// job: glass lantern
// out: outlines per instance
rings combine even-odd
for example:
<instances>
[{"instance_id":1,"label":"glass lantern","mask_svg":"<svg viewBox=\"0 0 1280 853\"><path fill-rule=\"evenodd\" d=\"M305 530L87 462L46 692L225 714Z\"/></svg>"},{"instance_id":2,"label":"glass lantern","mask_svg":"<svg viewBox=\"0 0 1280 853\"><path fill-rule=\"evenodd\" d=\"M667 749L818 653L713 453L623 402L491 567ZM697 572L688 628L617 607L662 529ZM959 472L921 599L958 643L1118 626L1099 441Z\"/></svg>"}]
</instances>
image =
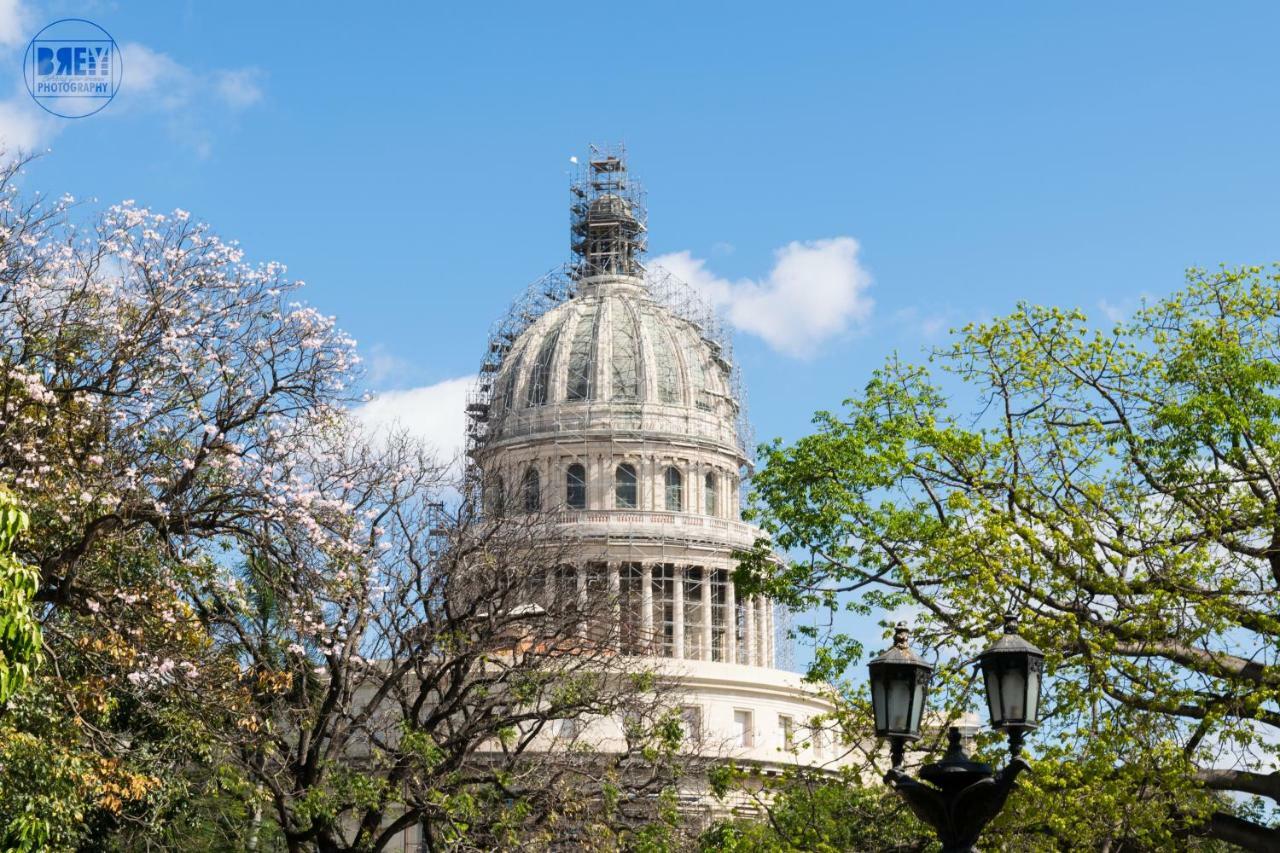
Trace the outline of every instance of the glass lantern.
<instances>
[{"instance_id":1,"label":"glass lantern","mask_svg":"<svg viewBox=\"0 0 1280 853\"><path fill-rule=\"evenodd\" d=\"M992 727L1005 730L1029 730L1038 726L1044 655L1041 650L1017 634L1018 619L1016 615L1010 614L1005 617L1004 635L978 656L978 666L983 675Z\"/></svg>"},{"instance_id":2,"label":"glass lantern","mask_svg":"<svg viewBox=\"0 0 1280 853\"><path fill-rule=\"evenodd\" d=\"M876 736L912 741L919 739L921 720L933 667L922 660L909 647L909 631L903 622L896 626L893 646L868 663Z\"/></svg>"}]
</instances>

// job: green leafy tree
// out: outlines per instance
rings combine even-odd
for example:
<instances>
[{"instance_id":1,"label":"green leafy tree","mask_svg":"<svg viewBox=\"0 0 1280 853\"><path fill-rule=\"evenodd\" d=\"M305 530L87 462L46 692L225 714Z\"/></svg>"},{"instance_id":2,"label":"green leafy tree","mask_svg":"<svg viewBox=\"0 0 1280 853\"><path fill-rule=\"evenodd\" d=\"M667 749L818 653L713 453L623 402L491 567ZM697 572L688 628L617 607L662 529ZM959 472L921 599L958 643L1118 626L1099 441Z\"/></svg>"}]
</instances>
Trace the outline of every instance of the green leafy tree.
<instances>
[{"instance_id":1,"label":"green leafy tree","mask_svg":"<svg viewBox=\"0 0 1280 853\"><path fill-rule=\"evenodd\" d=\"M834 853L853 850L880 853L921 853L939 848L929 829L914 818L904 802L882 786L868 787L857 771L837 776L791 771L779 777L761 778L727 769L719 774L722 791L741 797L748 792L758 816L725 821L711 828L700 838L700 851L791 853Z\"/></svg>"},{"instance_id":2,"label":"green leafy tree","mask_svg":"<svg viewBox=\"0 0 1280 853\"><path fill-rule=\"evenodd\" d=\"M841 413L818 413L815 433L789 446L776 442L764 450L764 469L755 480L763 524L781 548L805 554L805 559L774 570L762 545L740 572L790 604L871 614L909 605L918 611L916 642L940 651L940 680L950 701L973 689L957 661L996 635L1002 611L1019 611L1027 636L1049 653L1046 721L1034 746L1036 772L992 831L1009 839L1020 821L1020 843L1111 849L1166 849L1202 838L1260 851L1280 849L1273 811L1280 792L1275 766L1280 728L1280 272L1250 267L1189 274L1186 287L1109 329L1093 329L1080 312L1022 305L1008 317L967 326L921 367L891 359ZM819 638L818 666L828 674L845 670L863 651L852 637L831 632Z\"/></svg>"},{"instance_id":3,"label":"green leafy tree","mask_svg":"<svg viewBox=\"0 0 1280 853\"><path fill-rule=\"evenodd\" d=\"M29 528L29 520L10 493L0 490L0 704L4 703L28 682L39 657L41 632L34 608L39 582L38 570L15 557L12 552L15 540Z\"/></svg>"}]
</instances>

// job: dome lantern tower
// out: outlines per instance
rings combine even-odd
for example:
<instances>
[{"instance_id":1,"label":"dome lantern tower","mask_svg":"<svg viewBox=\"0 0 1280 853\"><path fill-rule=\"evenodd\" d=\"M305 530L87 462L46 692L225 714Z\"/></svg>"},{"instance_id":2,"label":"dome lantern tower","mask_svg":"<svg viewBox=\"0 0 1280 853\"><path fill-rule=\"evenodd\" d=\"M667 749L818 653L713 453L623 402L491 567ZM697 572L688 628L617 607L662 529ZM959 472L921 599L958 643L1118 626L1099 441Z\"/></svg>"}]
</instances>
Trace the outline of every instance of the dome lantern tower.
<instances>
[{"instance_id":1,"label":"dome lantern tower","mask_svg":"<svg viewBox=\"0 0 1280 853\"><path fill-rule=\"evenodd\" d=\"M587 163L579 165L579 174L571 185L571 248L578 259L575 272L580 279L603 275L642 277L645 272L640 259L646 250L644 194L642 188L630 180L623 148L605 149L593 145Z\"/></svg>"}]
</instances>

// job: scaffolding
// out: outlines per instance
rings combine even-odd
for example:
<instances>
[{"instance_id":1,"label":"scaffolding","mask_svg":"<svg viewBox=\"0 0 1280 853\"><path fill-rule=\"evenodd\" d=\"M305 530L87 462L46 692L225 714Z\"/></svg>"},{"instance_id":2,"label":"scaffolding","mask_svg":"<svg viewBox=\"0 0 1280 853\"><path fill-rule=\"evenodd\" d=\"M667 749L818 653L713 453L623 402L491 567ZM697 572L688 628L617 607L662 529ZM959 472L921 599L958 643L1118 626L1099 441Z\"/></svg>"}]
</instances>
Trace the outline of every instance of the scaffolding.
<instances>
[{"instance_id":1,"label":"scaffolding","mask_svg":"<svg viewBox=\"0 0 1280 853\"><path fill-rule=\"evenodd\" d=\"M552 270L531 284L491 327L476 381L466 396L465 453L467 497L478 498L479 473L475 457L488 439L496 382L515 344L534 322L549 311L573 297L576 283L572 265L565 265Z\"/></svg>"},{"instance_id":2,"label":"scaffolding","mask_svg":"<svg viewBox=\"0 0 1280 853\"><path fill-rule=\"evenodd\" d=\"M647 207L643 187L630 179L626 164L625 147L620 144L614 146L591 146L588 160L577 163L576 174L570 185L570 212L571 250L577 257L575 272L578 277L599 275L643 276L642 257L647 248Z\"/></svg>"},{"instance_id":3,"label":"scaffolding","mask_svg":"<svg viewBox=\"0 0 1280 853\"><path fill-rule=\"evenodd\" d=\"M644 189L630 177L622 147L592 147L586 162L579 163L570 185L571 261L535 280L491 327L478 375L466 401L466 490L479 507L485 484L481 465L493 440L526 437L558 446L558 454L582 438L596 412L608 408L610 433L590 432L593 440L608 441L616 460L642 449L650 454L665 441L646 419L647 408L676 403L675 395L664 401L663 355L655 351L669 345L679 354L676 369L685 371L683 407L691 421L733 425L732 443L741 462L735 474L741 504L754 462L754 446L741 374L733 356L731 333L711 303L694 288L665 269L645 266L647 219ZM733 548L750 546L753 528L729 518L692 513L659 513L653 504L621 533L605 523L593 540L622 566L677 568L683 583L694 583L684 569L726 578ZM547 392L552 364L571 381L579 347L590 346L587 364L606 359L608 368L633 375L611 377L608 401L585 379L582 388L566 387L564 402L554 403ZM780 609L761 601L758 647L766 647L773 665L791 665L787 615ZM628 298L609 304L587 289L615 276L631 281ZM596 352L600 314L609 311L609 353ZM581 297L584 305L533 329L548 314ZM652 400L641 392L647 363L658 373L650 386L659 396ZM591 512L579 512L576 528L591 531ZM514 383L521 374L529 374L523 390ZM507 496L520 490L501 488Z\"/></svg>"}]
</instances>

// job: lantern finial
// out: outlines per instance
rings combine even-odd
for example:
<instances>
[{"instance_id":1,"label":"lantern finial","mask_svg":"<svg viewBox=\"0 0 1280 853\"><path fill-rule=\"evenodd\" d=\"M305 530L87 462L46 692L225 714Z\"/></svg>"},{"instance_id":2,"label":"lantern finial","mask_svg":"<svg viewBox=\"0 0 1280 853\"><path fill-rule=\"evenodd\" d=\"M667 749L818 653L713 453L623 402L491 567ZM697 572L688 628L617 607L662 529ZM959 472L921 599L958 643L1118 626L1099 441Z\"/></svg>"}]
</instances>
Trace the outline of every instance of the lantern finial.
<instances>
[{"instance_id":1,"label":"lantern finial","mask_svg":"<svg viewBox=\"0 0 1280 853\"><path fill-rule=\"evenodd\" d=\"M905 649L909 647L910 629L905 621L899 621L895 627L893 641L894 648Z\"/></svg>"},{"instance_id":2,"label":"lantern finial","mask_svg":"<svg viewBox=\"0 0 1280 853\"><path fill-rule=\"evenodd\" d=\"M1005 634L1017 634L1019 625L1019 616L1016 612L1011 610L1004 615L1004 625L1003 629Z\"/></svg>"}]
</instances>

